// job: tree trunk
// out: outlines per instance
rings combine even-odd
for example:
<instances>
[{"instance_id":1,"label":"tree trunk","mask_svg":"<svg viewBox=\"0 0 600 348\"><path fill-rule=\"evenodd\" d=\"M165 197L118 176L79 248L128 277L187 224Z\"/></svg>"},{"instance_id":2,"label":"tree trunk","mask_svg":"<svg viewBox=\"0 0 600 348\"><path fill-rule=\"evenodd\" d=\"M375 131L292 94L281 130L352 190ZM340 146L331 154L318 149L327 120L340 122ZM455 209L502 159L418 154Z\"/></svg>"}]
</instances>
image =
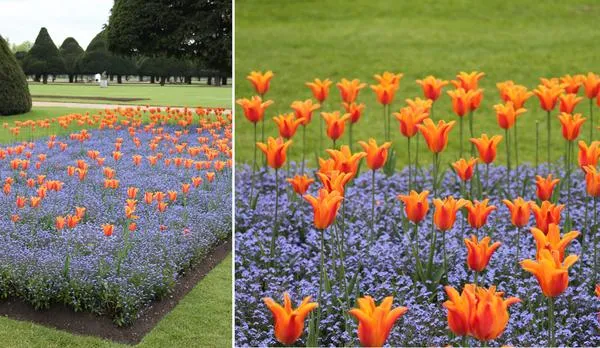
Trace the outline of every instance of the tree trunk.
<instances>
[{"instance_id":1,"label":"tree trunk","mask_svg":"<svg viewBox=\"0 0 600 348\"><path fill-rule=\"evenodd\" d=\"M47 84L48 80L48 76L47 74L43 74L42 79L43 77L43 84Z\"/></svg>"},{"instance_id":2,"label":"tree trunk","mask_svg":"<svg viewBox=\"0 0 600 348\"><path fill-rule=\"evenodd\" d=\"M212 85L212 76L208 76L207 81L207 85Z\"/></svg>"},{"instance_id":3,"label":"tree trunk","mask_svg":"<svg viewBox=\"0 0 600 348\"><path fill-rule=\"evenodd\" d=\"M144 80L142 75L139 75L138 77L138 81L140 82L144 82L142 81Z\"/></svg>"},{"instance_id":4,"label":"tree trunk","mask_svg":"<svg viewBox=\"0 0 600 348\"><path fill-rule=\"evenodd\" d=\"M69 83L73 83L74 81L74 76L71 74L69 74L68 77Z\"/></svg>"},{"instance_id":5,"label":"tree trunk","mask_svg":"<svg viewBox=\"0 0 600 348\"><path fill-rule=\"evenodd\" d=\"M165 76L161 76L160 81L160 85L162 86L166 85L165 84L166 77Z\"/></svg>"},{"instance_id":6,"label":"tree trunk","mask_svg":"<svg viewBox=\"0 0 600 348\"><path fill-rule=\"evenodd\" d=\"M111 74L109 77L109 79L112 83L114 80L114 75Z\"/></svg>"},{"instance_id":7,"label":"tree trunk","mask_svg":"<svg viewBox=\"0 0 600 348\"><path fill-rule=\"evenodd\" d=\"M227 84L227 76L223 76L222 79L221 85L226 86Z\"/></svg>"},{"instance_id":8,"label":"tree trunk","mask_svg":"<svg viewBox=\"0 0 600 348\"><path fill-rule=\"evenodd\" d=\"M150 76L150 83L153 84L155 83L155 78L152 74L152 76Z\"/></svg>"},{"instance_id":9,"label":"tree trunk","mask_svg":"<svg viewBox=\"0 0 600 348\"><path fill-rule=\"evenodd\" d=\"M117 82L118 84L122 84L122 77L121 75L117 75Z\"/></svg>"}]
</instances>

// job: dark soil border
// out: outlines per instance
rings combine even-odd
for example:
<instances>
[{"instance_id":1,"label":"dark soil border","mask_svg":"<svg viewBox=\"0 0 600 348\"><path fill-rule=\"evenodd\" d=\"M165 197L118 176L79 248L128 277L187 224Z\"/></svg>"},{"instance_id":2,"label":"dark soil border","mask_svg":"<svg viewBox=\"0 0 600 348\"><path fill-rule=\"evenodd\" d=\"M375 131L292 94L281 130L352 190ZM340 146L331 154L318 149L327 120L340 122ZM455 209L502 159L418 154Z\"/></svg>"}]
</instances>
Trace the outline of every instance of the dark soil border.
<instances>
[{"instance_id":1,"label":"dark soil border","mask_svg":"<svg viewBox=\"0 0 600 348\"><path fill-rule=\"evenodd\" d=\"M89 100L115 101L120 102L128 102L139 101L150 100L150 98L132 97L133 98L125 97L107 97L83 96L51 95L32 95L32 98L56 99L62 99L60 100L66 99Z\"/></svg>"},{"instance_id":2,"label":"dark soil border","mask_svg":"<svg viewBox=\"0 0 600 348\"><path fill-rule=\"evenodd\" d=\"M208 273L230 254L232 249L232 240L228 239L212 249L210 253L192 267L176 284L171 294L161 300L155 301L148 307L144 309L140 316L131 326L120 328L115 325L109 317L96 315L91 313L77 312L63 304L55 304L49 310L37 311L29 304L18 298L10 298L0 302L0 315L12 319L32 322L57 329L80 335L94 336L122 343L133 344L139 343L147 333L151 331L165 315L173 309L183 297L189 293L197 284Z\"/></svg>"}]
</instances>

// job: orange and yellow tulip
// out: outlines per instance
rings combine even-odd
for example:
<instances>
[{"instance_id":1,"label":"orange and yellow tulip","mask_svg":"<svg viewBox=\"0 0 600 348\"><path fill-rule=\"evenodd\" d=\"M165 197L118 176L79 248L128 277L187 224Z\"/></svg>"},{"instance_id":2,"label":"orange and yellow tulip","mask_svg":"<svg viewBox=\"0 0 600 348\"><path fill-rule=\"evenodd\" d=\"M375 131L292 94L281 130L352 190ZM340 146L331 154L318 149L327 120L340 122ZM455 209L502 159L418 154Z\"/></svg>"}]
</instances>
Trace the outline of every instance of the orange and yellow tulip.
<instances>
[{"instance_id":1,"label":"orange and yellow tulip","mask_svg":"<svg viewBox=\"0 0 600 348\"><path fill-rule=\"evenodd\" d=\"M552 173L550 174L545 178L538 175L536 177L536 193L538 198L542 201L549 201L553 194L554 187L560 182L560 179L553 179Z\"/></svg>"},{"instance_id":2,"label":"orange and yellow tulip","mask_svg":"<svg viewBox=\"0 0 600 348\"><path fill-rule=\"evenodd\" d=\"M523 198L519 197L513 201L508 200L504 198L503 202L509 210L511 214L511 223L516 227L522 227L526 225L529 221L531 213L531 201L525 201Z\"/></svg>"},{"instance_id":3,"label":"orange and yellow tulip","mask_svg":"<svg viewBox=\"0 0 600 348\"><path fill-rule=\"evenodd\" d=\"M422 134L426 141L429 149L431 152L436 153L442 152L446 147L448 142L448 135L451 129L454 127L455 121L451 121L447 123L441 119L437 125L430 119L426 118L423 122L423 124L418 124L417 127Z\"/></svg>"},{"instance_id":4,"label":"orange and yellow tulip","mask_svg":"<svg viewBox=\"0 0 600 348\"><path fill-rule=\"evenodd\" d=\"M270 100L263 102L261 97L255 96L250 99L242 98L244 99L239 99L235 102L242 107L244 115L249 121L256 124L258 122L263 120L265 110L269 106L274 102Z\"/></svg>"},{"instance_id":5,"label":"orange and yellow tulip","mask_svg":"<svg viewBox=\"0 0 600 348\"><path fill-rule=\"evenodd\" d=\"M341 115L339 111L332 112L322 112L321 114L326 123L327 127L327 133L328 137L334 141L338 139L343 135L345 128L345 124L350 118L350 114Z\"/></svg>"},{"instance_id":6,"label":"orange and yellow tulip","mask_svg":"<svg viewBox=\"0 0 600 348\"><path fill-rule=\"evenodd\" d=\"M519 109L523 108L525 103L530 97L534 95L534 93L527 90L526 86L518 85L512 85L514 86L507 87L504 91L503 100L508 103L509 101L513 103L515 109Z\"/></svg>"},{"instance_id":7,"label":"orange and yellow tulip","mask_svg":"<svg viewBox=\"0 0 600 348\"><path fill-rule=\"evenodd\" d=\"M429 99L423 99L416 97L418 98L411 99L409 98L405 99L405 101L409 107L417 111L425 112L425 113L429 114L431 110L433 103L433 101Z\"/></svg>"},{"instance_id":8,"label":"orange and yellow tulip","mask_svg":"<svg viewBox=\"0 0 600 348\"><path fill-rule=\"evenodd\" d=\"M369 86L375 92L378 102L383 105L388 105L392 103L396 92L398 88L398 85L389 83L382 83L378 84Z\"/></svg>"},{"instance_id":9,"label":"orange and yellow tulip","mask_svg":"<svg viewBox=\"0 0 600 348\"><path fill-rule=\"evenodd\" d=\"M537 260L528 259L521 261L521 265L524 270L533 274L536 278L541 288L542 292L546 297L553 298L563 293L567 288L569 283L568 268L574 264L578 260L578 256L573 254L566 257L564 261L560 261L559 254L557 250L550 251L546 249L542 249Z\"/></svg>"},{"instance_id":10,"label":"orange and yellow tulip","mask_svg":"<svg viewBox=\"0 0 600 348\"><path fill-rule=\"evenodd\" d=\"M314 214L314 224L316 229L323 230L330 226L334 222L342 200L343 200L343 196L337 191L332 191L330 192L326 189L320 189L317 197L310 195L304 195L303 198L309 202L313 208Z\"/></svg>"},{"instance_id":11,"label":"orange and yellow tulip","mask_svg":"<svg viewBox=\"0 0 600 348\"><path fill-rule=\"evenodd\" d=\"M597 170L596 167L590 165L585 168L586 190L589 196L597 198L600 197L600 171Z\"/></svg>"},{"instance_id":12,"label":"orange and yellow tulip","mask_svg":"<svg viewBox=\"0 0 600 348\"><path fill-rule=\"evenodd\" d=\"M452 104L452 108L454 112L457 116L462 117L470 111L471 111L471 99L473 96L473 94L468 92L462 88L457 88L459 89L448 91L447 93L451 98Z\"/></svg>"},{"instance_id":13,"label":"orange and yellow tulip","mask_svg":"<svg viewBox=\"0 0 600 348\"><path fill-rule=\"evenodd\" d=\"M274 331L277 341L284 345L291 345L299 339L303 332L304 328L304 321L311 311L318 307L317 303L311 302L311 297L309 296L305 297L300 305L295 309L292 308L292 304L288 292L284 293L284 305L282 306L270 298L264 298L263 301L271 312L274 319Z\"/></svg>"},{"instance_id":14,"label":"orange and yellow tulip","mask_svg":"<svg viewBox=\"0 0 600 348\"><path fill-rule=\"evenodd\" d=\"M343 103L344 108L346 112L346 113L350 114L350 122L353 124L359 121L362 115L362 113L365 107L365 103L356 104L358 103L354 102L349 104L347 103Z\"/></svg>"},{"instance_id":15,"label":"orange and yellow tulip","mask_svg":"<svg viewBox=\"0 0 600 348\"><path fill-rule=\"evenodd\" d=\"M351 173L347 173L341 172L337 170L333 170L326 173L318 172L316 174L319 178L323 184L323 188L330 192L335 191L339 192L340 195L344 196L344 189L346 184L351 180L353 176Z\"/></svg>"},{"instance_id":16,"label":"orange and yellow tulip","mask_svg":"<svg viewBox=\"0 0 600 348\"><path fill-rule=\"evenodd\" d=\"M555 205L547 201L543 201L540 207L534 203L531 204L531 208L535 219L537 228L541 230L545 233L549 232L548 231L549 225L553 223L559 225L561 218L561 213L564 208L564 205Z\"/></svg>"},{"instance_id":17,"label":"orange and yellow tulip","mask_svg":"<svg viewBox=\"0 0 600 348\"><path fill-rule=\"evenodd\" d=\"M580 233L579 231L571 231L565 234L561 240L559 225L552 223L548 225L548 232L546 233L538 228L532 227L531 232L536 242L537 250L536 259L540 259L540 254L542 250L546 249L550 251L556 250L559 254L559 261L563 262L565 250L571 241L578 237Z\"/></svg>"},{"instance_id":18,"label":"orange and yellow tulip","mask_svg":"<svg viewBox=\"0 0 600 348\"><path fill-rule=\"evenodd\" d=\"M110 224L102 224L103 234L108 237L112 235L114 231L114 225Z\"/></svg>"},{"instance_id":19,"label":"orange and yellow tulip","mask_svg":"<svg viewBox=\"0 0 600 348\"><path fill-rule=\"evenodd\" d=\"M450 196L443 200L435 198L433 201L435 207L434 218L434 222L437 228L442 231L446 231L452 228L455 222L457 212L469 202L461 198L457 200Z\"/></svg>"},{"instance_id":20,"label":"orange and yellow tulip","mask_svg":"<svg viewBox=\"0 0 600 348\"><path fill-rule=\"evenodd\" d=\"M457 80L452 80L451 83L457 88L462 88L467 91L478 90L478 81L486 75L482 72L473 71L472 73L461 72L456 76Z\"/></svg>"},{"instance_id":21,"label":"orange and yellow tulip","mask_svg":"<svg viewBox=\"0 0 600 348\"><path fill-rule=\"evenodd\" d=\"M291 113L287 114L283 114L273 118L273 120L277 125L279 129L279 134L282 138L286 139L290 139L294 136L299 126L303 121L302 119L298 119Z\"/></svg>"},{"instance_id":22,"label":"orange and yellow tulip","mask_svg":"<svg viewBox=\"0 0 600 348\"><path fill-rule=\"evenodd\" d=\"M558 117L562 126L562 134L566 141L572 141L576 139L579 135L581 126L585 122L586 118L582 117L580 113L572 115L564 112L562 112Z\"/></svg>"},{"instance_id":23,"label":"orange and yellow tulip","mask_svg":"<svg viewBox=\"0 0 600 348\"><path fill-rule=\"evenodd\" d=\"M563 88L564 88L565 92L565 93L576 94L577 94L580 87L582 83L583 75L574 75L572 76L568 74L560 78L560 83Z\"/></svg>"},{"instance_id":24,"label":"orange and yellow tulip","mask_svg":"<svg viewBox=\"0 0 600 348\"><path fill-rule=\"evenodd\" d=\"M397 198L401 200L404 204L405 208L405 212L408 219L414 223L417 224L423 220L427 214L429 207L429 203L427 198L430 192L426 190L419 193L413 190L407 195L398 195Z\"/></svg>"},{"instance_id":25,"label":"orange and yellow tulip","mask_svg":"<svg viewBox=\"0 0 600 348\"><path fill-rule=\"evenodd\" d=\"M483 163L490 164L495 160L497 152L497 146L503 138L501 135L496 135L489 138L486 134L482 134L481 138L471 138L470 140L476 147L479 153L479 158Z\"/></svg>"},{"instance_id":26,"label":"orange and yellow tulip","mask_svg":"<svg viewBox=\"0 0 600 348\"><path fill-rule=\"evenodd\" d=\"M574 110L577 104L582 100L583 100L583 97L578 97L577 94L572 93L569 93L559 96L559 112L570 113L568 114L573 113Z\"/></svg>"},{"instance_id":27,"label":"orange and yellow tulip","mask_svg":"<svg viewBox=\"0 0 600 348\"><path fill-rule=\"evenodd\" d=\"M500 98L505 102L512 100L508 97L508 91L513 87L517 85L512 80L508 80L506 81L496 83L496 86L499 92Z\"/></svg>"},{"instance_id":28,"label":"orange and yellow tulip","mask_svg":"<svg viewBox=\"0 0 600 348\"><path fill-rule=\"evenodd\" d=\"M455 169L456 173L461 180L466 182L472 178L474 171L475 164L477 163L477 159L471 157L468 161L462 158L451 165Z\"/></svg>"},{"instance_id":29,"label":"orange and yellow tulip","mask_svg":"<svg viewBox=\"0 0 600 348\"><path fill-rule=\"evenodd\" d=\"M313 104L312 100L307 99L304 101L295 101L291 104L291 108L294 110L296 118L302 122L300 123L304 126L308 125L312 119L312 115L314 111L320 108L320 104Z\"/></svg>"},{"instance_id":30,"label":"orange and yellow tulip","mask_svg":"<svg viewBox=\"0 0 600 348\"><path fill-rule=\"evenodd\" d=\"M353 177L355 176L358 170L358 166L361 159L366 156L366 152L357 152L353 154L350 149L348 145L342 145L340 150L330 149L325 150L331 157L333 167L331 170L335 169L345 173L352 173ZM321 167L326 162L321 159L319 160Z\"/></svg>"},{"instance_id":31,"label":"orange and yellow tulip","mask_svg":"<svg viewBox=\"0 0 600 348\"><path fill-rule=\"evenodd\" d=\"M403 76L401 73L397 74L390 72L387 71L380 75L378 74L374 75L374 77L380 85L381 84L389 84L399 86L400 81Z\"/></svg>"},{"instance_id":32,"label":"orange and yellow tulip","mask_svg":"<svg viewBox=\"0 0 600 348\"><path fill-rule=\"evenodd\" d=\"M274 75L270 70L264 73L257 71L253 71L246 77L252 84L257 93L262 96L269 90L270 85L270 81Z\"/></svg>"},{"instance_id":33,"label":"orange and yellow tulip","mask_svg":"<svg viewBox=\"0 0 600 348\"><path fill-rule=\"evenodd\" d=\"M471 239L465 238L464 241L467 248L467 266L472 270L476 272L482 272L488 264L491 257L496 250L501 246L501 242L495 242L490 246L489 244L491 240L490 237L485 237L479 242L476 235L471 235Z\"/></svg>"},{"instance_id":34,"label":"orange and yellow tulip","mask_svg":"<svg viewBox=\"0 0 600 348\"><path fill-rule=\"evenodd\" d=\"M425 119L429 117L429 113L425 109L421 108L405 107L400 109L400 112L393 114L400 124L400 131L402 135L408 138L412 137L416 134L418 130L417 125L422 123Z\"/></svg>"},{"instance_id":35,"label":"orange and yellow tulip","mask_svg":"<svg viewBox=\"0 0 600 348\"><path fill-rule=\"evenodd\" d=\"M297 175L292 178L289 178L285 180L289 183L290 183L294 191L295 192L300 195L304 195L308 189L310 185L314 182L314 179L310 178L305 174L303 175Z\"/></svg>"},{"instance_id":36,"label":"orange and yellow tulip","mask_svg":"<svg viewBox=\"0 0 600 348\"><path fill-rule=\"evenodd\" d=\"M441 94L441 90L444 86L448 85L449 81L438 79L431 75L430 75L421 80L416 80L416 83L420 85L423 91L424 97L430 100L435 101L439 98Z\"/></svg>"},{"instance_id":37,"label":"orange and yellow tulip","mask_svg":"<svg viewBox=\"0 0 600 348\"><path fill-rule=\"evenodd\" d=\"M527 110L523 108L515 108L512 101L509 101L504 104L498 104L494 106L496 113L497 121L499 125L502 129L511 129L514 125L518 117L526 112Z\"/></svg>"},{"instance_id":38,"label":"orange and yellow tulip","mask_svg":"<svg viewBox=\"0 0 600 348\"><path fill-rule=\"evenodd\" d=\"M468 201L465 205L468 213L467 220L470 226L476 229L478 229L482 227L486 224L488 216L497 208L492 205L488 206L489 199L485 199L481 202L477 201L473 202Z\"/></svg>"},{"instance_id":39,"label":"orange and yellow tulip","mask_svg":"<svg viewBox=\"0 0 600 348\"><path fill-rule=\"evenodd\" d=\"M322 103L328 98L330 85L333 83L328 78L322 81L317 78L312 82L306 82L306 86L310 88L313 95L315 99Z\"/></svg>"},{"instance_id":40,"label":"orange and yellow tulip","mask_svg":"<svg viewBox=\"0 0 600 348\"><path fill-rule=\"evenodd\" d=\"M532 92L539 98L541 108L546 111L552 111L555 107L559 96L562 92L562 88L558 85L554 85L551 87L540 85Z\"/></svg>"},{"instance_id":41,"label":"orange and yellow tulip","mask_svg":"<svg viewBox=\"0 0 600 348\"><path fill-rule=\"evenodd\" d=\"M579 148L578 157L578 163L582 171L586 166L590 165L596 167L600 158L600 142L594 140L589 146L583 141L579 141L578 144Z\"/></svg>"},{"instance_id":42,"label":"orange and yellow tulip","mask_svg":"<svg viewBox=\"0 0 600 348\"><path fill-rule=\"evenodd\" d=\"M282 167L286 160L286 152L292 141L290 140L284 142L281 138L277 138L269 137L267 143L267 144L259 142L255 143L259 149L264 152L267 157L267 164L274 169L278 169Z\"/></svg>"},{"instance_id":43,"label":"orange and yellow tulip","mask_svg":"<svg viewBox=\"0 0 600 348\"><path fill-rule=\"evenodd\" d=\"M582 77L582 82L584 89L586 97L590 99L596 98L599 93L600 89L600 76L597 75L593 73L589 72L588 74Z\"/></svg>"},{"instance_id":44,"label":"orange and yellow tulip","mask_svg":"<svg viewBox=\"0 0 600 348\"><path fill-rule=\"evenodd\" d=\"M340 82L336 84L340 92L342 100L347 103L351 103L355 101L361 89L367 85L364 83L362 83L357 79L350 81L344 78Z\"/></svg>"},{"instance_id":45,"label":"orange and yellow tulip","mask_svg":"<svg viewBox=\"0 0 600 348\"><path fill-rule=\"evenodd\" d=\"M405 307L397 307L392 310L393 301L393 297L389 296L384 299L379 306L376 306L374 299L368 295L357 299L358 308L353 308L348 312L359 321L358 330L358 335L361 345L367 347L382 347L387 339L395 322L409 310Z\"/></svg>"},{"instance_id":46,"label":"orange and yellow tulip","mask_svg":"<svg viewBox=\"0 0 600 348\"><path fill-rule=\"evenodd\" d=\"M388 155L388 150L391 146L391 142L386 142L379 146L377 144L376 139L370 138L368 142L360 141L359 142L363 149L367 153L366 158L367 166L372 170L376 170L382 167L385 163L387 159Z\"/></svg>"}]
</instances>

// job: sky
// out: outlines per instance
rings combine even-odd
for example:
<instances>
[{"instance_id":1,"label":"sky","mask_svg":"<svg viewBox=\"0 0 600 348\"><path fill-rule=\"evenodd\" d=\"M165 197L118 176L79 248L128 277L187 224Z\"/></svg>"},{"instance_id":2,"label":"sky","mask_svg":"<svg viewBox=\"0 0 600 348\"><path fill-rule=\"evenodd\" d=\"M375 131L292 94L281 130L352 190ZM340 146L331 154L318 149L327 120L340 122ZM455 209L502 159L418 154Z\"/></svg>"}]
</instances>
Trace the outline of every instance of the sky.
<instances>
[{"instance_id":1,"label":"sky","mask_svg":"<svg viewBox=\"0 0 600 348\"><path fill-rule=\"evenodd\" d=\"M0 35L12 43L19 44L24 41L34 42L41 27L45 27L58 48L67 37L74 37L82 48L85 49L94 36L101 31L103 26L107 23L114 0L0 0Z\"/></svg>"}]
</instances>

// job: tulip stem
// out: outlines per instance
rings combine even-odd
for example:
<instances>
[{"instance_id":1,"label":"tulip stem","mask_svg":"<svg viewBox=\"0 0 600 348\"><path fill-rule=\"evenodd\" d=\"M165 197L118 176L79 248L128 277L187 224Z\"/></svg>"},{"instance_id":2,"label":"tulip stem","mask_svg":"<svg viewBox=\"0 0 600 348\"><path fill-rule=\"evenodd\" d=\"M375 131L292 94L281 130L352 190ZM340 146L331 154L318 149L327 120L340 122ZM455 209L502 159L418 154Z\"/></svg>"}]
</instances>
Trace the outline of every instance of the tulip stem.
<instances>
[{"instance_id":1,"label":"tulip stem","mask_svg":"<svg viewBox=\"0 0 600 348\"><path fill-rule=\"evenodd\" d=\"M375 170L372 170L372 189L371 210L371 229L370 244L373 242L375 234L374 224L375 208Z\"/></svg>"},{"instance_id":2,"label":"tulip stem","mask_svg":"<svg viewBox=\"0 0 600 348\"><path fill-rule=\"evenodd\" d=\"M478 272L476 271L474 271L474 281L475 287L477 290L478 284Z\"/></svg>"},{"instance_id":3,"label":"tulip stem","mask_svg":"<svg viewBox=\"0 0 600 348\"><path fill-rule=\"evenodd\" d=\"M516 239L517 251L516 256L517 262L517 267L519 266L520 250L520 228L521 227L517 226L516 231Z\"/></svg>"},{"instance_id":4,"label":"tulip stem","mask_svg":"<svg viewBox=\"0 0 600 348\"><path fill-rule=\"evenodd\" d=\"M387 116L387 112L386 108L387 106L385 103L383 106L384 130L384 137L388 142L388 128L389 128Z\"/></svg>"},{"instance_id":5,"label":"tulip stem","mask_svg":"<svg viewBox=\"0 0 600 348\"><path fill-rule=\"evenodd\" d=\"M265 122L264 117L261 123L261 135L262 143L266 142L265 141L264 130L265 126ZM263 166L266 166L267 161L267 157L265 154L264 159Z\"/></svg>"},{"instance_id":6,"label":"tulip stem","mask_svg":"<svg viewBox=\"0 0 600 348\"><path fill-rule=\"evenodd\" d=\"M589 101L590 119L590 131L589 140L588 140L591 144L593 137L594 125L593 106L593 98L590 98Z\"/></svg>"},{"instance_id":7,"label":"tulip stem","mask_svg":"<svg viewBox=\"0 0 600 348\"><path fill-rule=\"evenodd\" d=\"M551 113L548 109L547 114L547 158L548 166L550 166L551 142L551 125L550 121L551 115Z\"/></svg>"},{"instance_id":8,"label":"tulip stem","mask_svg":"<svg viewBox=\"0 0 600 348\"><path fill-rule=\"evenodd\" d=\"M277 224L278 220L279 196L279 180L278 169L275 169L275 189L276 195L275 208L274 223L271 242L270 247L270 255L274 260L275 245L277 237L278 232L278 228Z\"/></svg>"},{"instance_id":9,"label":"tulip stem","mask_svg":"<svg viewBox=\"0 0 600 348\"><path fill-rule=\"evenodd\" d=\"M334 139L332 140L333 144L333 147L332 147L335 151L336 147L336 140Z\"/></svg>"},{"instance_id":10,"label":"tulip stem","mask_svg":"<svg viewBox=\"0 0 600 348\"><path fill-rule=\"evenodd\" d=\"M518 123L516 119L515 118L514 130L514 134L515 140L514 138L515 154L515 167L518 171L519 163L519 158L518 139L518 126L517 128Z\"/></svg>"},{"instance_id":11,"label":"tulip stem","mask_svg":"<svg viewBox=\"0 0 600 348\"><path fill-rule=\"evenodd\" d=\"M304 172L305 164L306 146L306 125L303 125L303 133L302 137L303 139L302 158L301 173L303 176Z\"/></svg>"},{"instance_id":12,"label":"tulip stem","mask_svg":"<svg viewBox=\"0 0 600 348\"><path fill-rule=\"evenodd\" d=\"M472 110L469 113L469 119L470 137L472 138L474 137L473 124L473 116L474 114ZM474 143L471 142L471 156L474 156L475 152Z\"/></svg>"},{"instance_id":13,"label":"tulip stem","mask_svg":"<svg viewBox=\"0 0 600 348\"><path fill-rule=\"evenodd\" d=\"M548 307L549 327L550 336L549 341L549 347L555 347L555 339L554 334L555 336L554 319L554 300L552 297L548 297Z\"/></svg>"},{"instance_id":14,"label":"tulip stem","mask_svg":"<svg viewBox=\"0 0 600 348\"><path fill-rule=\"evenodd\" d=\"M318 297L319 301L317 301L321 304L324 278L324 235L325 229L320 229L320 273L319 292ZM315 342L318 344L320 329L321 310L322 306L318 306L317 309L317 318L315 328L316 332L315 333Z\"/></svg>"},{"instance_id":15,"label":"tulip stem","mask_svg":"<svg viewBox=\"0 0 600 348\"><path fill-rule=\"evenodd\" d=\"M411 137L407 137L408 147L408 160L409 178L409 192L412 188L412 172L411 153Z\"/></svg>"},{"instance_id":16,"label":"tulip stem","mask_svg":"<svg viewBox=\"0 0 600 348\"><path fill-rule=\"evenodd\" d=\"M539 163L539 122L540 121L536 120L536 141L535 160L535 166L536 170L537 170Z\"/></svg>"},{"instance_id":17,"label":"tulip stem","mask_svg":"<svg viewBox=\"0 0 600 348\"><path fill-rule=\"evenodd\" d=\"M570 227L571 223L571 219L570 215L571 209L571 170L572 145L573 141L568 141L567 144L567 169L566 167L567 173L567 193L568 191L567 200L567 220L569 224Z\"/></svg>"},{"instance_id":18,"label":"tulip stem","mask_svg":"<svg viewBox=\"0 0 600 348\"><path fill-rule=\"evenodd\" d=\"M254 155L252 168L251 189L250 198L252 201L253 197L253 193L255 178L255 173L257 165L257 144L256 146L257 140L257 123L254 123Z\"/></svg>"},{"instance_id":19,"label":"tulip stem","mask_svg":"<svg viewBox=\"0 0 600 348\"><path fill-rule=\"evenodd\" d=\"M485 179L486 183L486 190L487 194L485 195L489 195L491 190L490 191L489 182L489 168L490 164L488 163L486 163Z\"/></svg>"},{"instance_id":20,"label":"tulip stem","mask_svg":"<svg viewBox=\"0 0 600 348\"><path fill-rule=\"evenodd\" d=\"M463 125L464 121L463 117L460 117L459 122L459 135L460 141L459 139L460 147L460 158L463 158Z\"/></svg>"},{"instance_id":21,"label":"tulip stem","mask_svg":"<svg viewBox=\"0 0 600 348\"><path fill-rule=\"evenodd\" d=\"M443 261L443 265L444 273L446 276L447 278L447 261L446 242L446 232L442 231L441 230L442 236L443 254L444 259Z\"/></svg>"},{"instance_id":22,"label":"tulip stem","mask_svg":"<svg viewBox=\"0 0 600 348\"><path fill-rule=\"evenodd\" d=\"M510 197L510 188L511 164L510 151L510 147L509 130L505 128L505 134L506 140L505 145L506 143L507 164L506 186L507 196Z\"/></svg>"},{"instance_id":23,"label":"tulip stem","mask_svg":"<svg viewBox=\"0 0 600 348\"><path fill-rule=\"evenodd\" d=\"M597 223L598 213L597 204L598 198L597 195L594 199L593 209L594 213L594 223L592 235L593 236L594 252L594 282L592 283L596 284L597 278L597 244L598 240L597 235Z\"/></svg>"},{"instance_id":24,"label":"tulip stem","mask_svg":"<svg viewBox=\"0 0 600 348\"><path fill-rule=\"evenodd\" d=\"M318 117L320 118L320 151L322 151L324 147L323 142L323 135L324 123L324 119L322 117Z\"/></svg>"},{"instance_id":25,"label":"tulip stem","mask_svg":"<svg viewBox=\"0 0 600 348\"><path fill-rule=\"evenodd\" d=\"M388 128L388 132L387 141L390 141L391 139L391 120L390 105L388 104L386 104L385 109L386 109L386 113Z\"/></svg>"},{"instance_id":26,"label":"tulip stem","mask_svg":"<svg viewBox=\"0 0 600 348\"><path fill-rule=\"evenodd\" d=\"M353 150L353 124L354 123L350 122L349 127L349 146L351 153Z\"/></svg>"}]
</instances>

